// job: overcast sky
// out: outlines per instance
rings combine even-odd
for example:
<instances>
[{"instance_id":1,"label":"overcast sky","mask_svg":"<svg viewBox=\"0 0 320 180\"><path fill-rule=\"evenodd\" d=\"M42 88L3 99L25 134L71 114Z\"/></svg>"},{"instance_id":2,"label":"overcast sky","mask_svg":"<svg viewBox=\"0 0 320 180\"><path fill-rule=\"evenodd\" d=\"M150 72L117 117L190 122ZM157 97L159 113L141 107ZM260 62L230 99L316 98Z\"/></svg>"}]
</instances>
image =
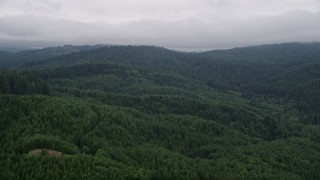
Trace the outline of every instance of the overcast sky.
<instances>
[{"instance_id":1,"label":"overcast sky","mask_svg":"<svg viewBox=\"0 0 320 180\"><path fill-rule=\"evenodd\" d=\"M214 49L270 43L291 42L301 42L320 41L320 0L0 0L0 46L22 46L41 47L68 44L142 44L164 46L168 48L187 49Z\"/></svg>"}]
</instances>

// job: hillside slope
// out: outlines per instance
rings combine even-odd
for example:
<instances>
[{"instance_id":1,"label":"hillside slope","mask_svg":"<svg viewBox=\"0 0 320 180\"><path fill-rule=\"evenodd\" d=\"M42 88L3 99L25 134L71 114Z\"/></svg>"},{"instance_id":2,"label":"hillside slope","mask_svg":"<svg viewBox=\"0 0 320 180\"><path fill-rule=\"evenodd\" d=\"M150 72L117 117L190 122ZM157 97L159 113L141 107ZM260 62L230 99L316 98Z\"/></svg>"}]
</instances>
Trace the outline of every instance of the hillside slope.
<instances>
[{"instance_id":1,"label":"hillside slope","mask_svg":"<svg viewBox=\"0 0 320 180\"><path fill-rule=\"evenodd\" d=\"M311 58L301 61L291 60L297 65L288 67L289 59L283 59L281 63L270 62L266 59L261 62L254 57L249 58L253 53L252 46L249 53L243 49L244 59L217 58L207 54L192 54L175 52L163 48L150 46L113 46L49 57L24 61L22 66L16 66L17 70L0 70L0 164L2 168L1 179L166 179L319 179L320 157L320 130L314 121L319 111L312 103L317 105L318 97L319 64ZM283 47L279 45L256 47L279 52L291 45L287 44ZM307 54L308 44L298 57L299 59ZM48 156L48 151L62 153L57 156ZM29 154L36 149L42 153ZM235 56L232 49L228 56ZM300 52L295 48L295 54ZM263 52L267 57L269 52Z\"/></svg>"}]
</instances>

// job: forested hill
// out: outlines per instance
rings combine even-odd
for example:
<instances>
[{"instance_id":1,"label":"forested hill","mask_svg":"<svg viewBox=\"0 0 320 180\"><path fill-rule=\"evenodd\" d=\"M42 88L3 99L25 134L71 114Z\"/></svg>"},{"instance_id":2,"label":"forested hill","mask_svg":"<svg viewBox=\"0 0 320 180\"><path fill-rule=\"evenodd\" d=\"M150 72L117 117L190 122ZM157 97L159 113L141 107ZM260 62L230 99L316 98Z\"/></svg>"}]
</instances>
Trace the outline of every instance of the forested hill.
<instances>
[{"instance_id":1,"label":"forested hill","mask_svg":"<svg viewBox=\"0 0 320 180\"><path fill-rule=\"evenodd\" d=\"M320 61L320 42L315 42L313 43L289 43L268 45L254 46L250 47L236 48L228 50L220 50L210 51L202 53L203 54L212 57L212 58L223 59L227 61L233 61L253 63L260 64L266 64L275 65L284 68L293 68L302 64L309 63L315 63Z\"/></svg>"},{"instance_id":2,"label":"forested hill","mask_svg":"<svg viewBox=\"0 0 320 180\"><path fill-rule=\"evenodd\" d=\"M12 54L10 53L5 51L1 51L0 49L0 56L7 55Z\"/></svg>"},{"instance_id":3,"label":"forested hill","mask_svg":"<svg viewBox=\"0 0 320 180\"><path fill-rule=\"evenodd\" d=\"M16 53L17 56L30 56L28 55L37 56L49 56L47 57L54 56L68 54L76 52L84 51L88 51L93 50L104 46L102 45L97 45L93 46L85 45L80 46L64 45L65 46L55 47L50 47L41 49L31 50L21 51Z\"/></svg>"},{"instance_id":4,"label":"forested hill","mask_svg":"<svg viewBox=\"0 0 320 180\"><path fill-rule=\"evenodd\" d=\"M4 59L10 56L11 54L11 53L3 51L0 51L0 57L1 61L2 61L6 60Z\"/></svg>"},{"instance_id":5,"label":"forested hill","mask_svg":"<svg viewBox=\"0 0 320 180\"><path fill-rule=\"evenodd\" d=\"M99 45L91 46L87 45L79 46L66 45L64 46L56 47L52 47L40 49L21 51L14 53L2 52L1 50L0 55L0 65L1 67L10 68L17 68L23 64L25 62L34 61L38 61L47 59L51 57L68 54L76 52L93 50L98 48L103 47L103 45Z\"/></svg>"},{"instance_id":6,"label":"forested hill","mask_svg":"<svg viewBox=\"0 0 320 180\"><path fill-rule=\"evenodd\" d=\"M122 63L135 63L139 59L140 62L149 61L153 62L159 59L169 59L175 61L183 59L196 59L196 60L209 58L212 61L220 61L236 63L252 63L256 65L276 65L282 67L291 67L295 65L299 65L304 63L317 62L320 56L320 43L314 42L316 43L292 43L269 45L256 46L230 49L228 50L218 50L199 53L186 53L174 51L158 47L150 46L112 46L98 49L94 51L74 54L74 56L81 56L78 62L84 61L88 61L88 56L92 55L91 61L107 61L111 59L120 61ZM66 62L66 58L55 58L57 59L48 60L45 64L58 64L59 62L68 63L72 62ZM69 57L72 59L73 56Z\"/></svg>"},{"instance_id":7,"label":"forested hill","mask_svg":"<svg viewBox=\"0 0 320 180\"><path fill-rule=\"evenodd\" d=\"M254 84L260 81L264 81L290 71L298 69L302 66L310 64L316 64L320 62L320 43L286 43L288 44L268 45L251 47L239 48L227 50L212 51L198 54L192 53L180 53L159 47L147 46L115 46L105 47L90 51L81 52L45 59L24 62L22 65L23 68L48 67L56 67L84 63L108 63L132 66L159 72L169 73L199 80L214 88L225 90L239 90L245 86Z\"/></svg>"},{"instance_id":8,"label":"forested hill","mask_svg":"<svg viewBox=\"0 0 320 180\"><path fill-rule=\"evenodd\" d=\"M114 46L100 47L82 46L78 47L68 46L15 53L0 53L0 113L0 179L291 179L320 179L320 108L320 74L319 43L286 43L288 44L267 45L197 53L183 53L152 46Z\"/></svg>"}]
</instances>

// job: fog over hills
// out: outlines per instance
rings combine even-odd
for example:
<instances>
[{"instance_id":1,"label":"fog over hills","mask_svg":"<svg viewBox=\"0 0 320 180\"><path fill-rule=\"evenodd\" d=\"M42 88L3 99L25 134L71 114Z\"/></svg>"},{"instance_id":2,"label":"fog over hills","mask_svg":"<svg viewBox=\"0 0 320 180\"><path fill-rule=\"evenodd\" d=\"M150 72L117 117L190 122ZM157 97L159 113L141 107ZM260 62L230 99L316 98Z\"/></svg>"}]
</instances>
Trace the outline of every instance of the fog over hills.
<instances>
[{"instance_id":1,"label":"fog over hills","mask_svg":"<svg viewBox=\"0 0 320 180\"><path fill-rule=\"evenodd\" d=\"M91 45L107 43L121 45L131 44L136 45L153 45L190 51L197 50L222 49L243 46L289 42L305 42L320 41L320 2L316 0L289 0L267 1L246 0L242 1L236 0L209 0L191 1L177 0L173 2L168 0L159 1L151 0L142 0L135 2L128 0L121 0L116 2L96 0L92 1L84 0L77 1L73 0L67 2L60 0L53 1L49 0L2 0L0 4L0 47L6 46L13 47L39 47L60 46L66 44L72 44L76 45L87 44Z\"/></svg>"}]
</instances>

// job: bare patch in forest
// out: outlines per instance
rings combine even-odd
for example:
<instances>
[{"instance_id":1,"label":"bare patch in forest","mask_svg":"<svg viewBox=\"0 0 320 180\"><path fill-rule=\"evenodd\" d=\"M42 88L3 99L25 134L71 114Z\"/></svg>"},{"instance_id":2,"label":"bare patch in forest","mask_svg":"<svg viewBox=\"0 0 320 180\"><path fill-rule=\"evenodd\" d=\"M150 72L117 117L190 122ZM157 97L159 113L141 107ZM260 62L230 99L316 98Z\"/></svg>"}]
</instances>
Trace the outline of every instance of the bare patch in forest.
<instances>
[{"instance_id":1,"label":"bare patch in forest","mask_svg":"<svg viewBox=\"0 0 320 180\"><path fill-rule=\"evenodd\" d=\"M34 150L30 150L28 154L31 155L38 155L36 156L45 155L55 157L61 156L62 154L63 153L55 150L45 149L32 149Z\"/></svg>"}]
</instances>

